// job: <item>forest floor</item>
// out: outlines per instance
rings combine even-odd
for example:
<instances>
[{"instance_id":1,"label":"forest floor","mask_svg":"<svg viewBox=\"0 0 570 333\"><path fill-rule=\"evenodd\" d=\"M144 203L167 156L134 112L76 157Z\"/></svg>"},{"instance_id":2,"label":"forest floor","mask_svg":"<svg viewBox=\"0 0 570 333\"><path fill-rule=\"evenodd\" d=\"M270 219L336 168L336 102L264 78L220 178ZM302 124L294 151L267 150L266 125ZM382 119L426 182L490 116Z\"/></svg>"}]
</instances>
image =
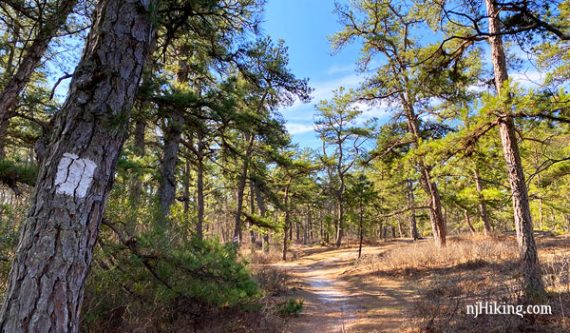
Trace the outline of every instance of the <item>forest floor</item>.
<instances>
[{"instance_id":1,"label":"forest floor","mask_svg":"<svg viewBox=\"0 0 570 333\"><path fill-rule=\"evenodd\" d=\"M371 275L367 265L357 265L380 257L386 252L401 245L405 241L384 243L379 246L363 246L362 257L359 262L357 248L351 247L336 249L317 247L303 248L294 255L300 259L274 265L292 278L290 296L304 301L304 308L300 316L290 320L287 331L296 333L333 332L401 332L406 319L402 314L410 310L414 291L401 280L393 277Z\"/></svg>"},{"instance_id":2,"label":"forest floor","mask_svg":"<svg viewBox=\"0 0 570 333\"><path fill-rule=\"evenodd\" d=\"M403 239L393 240L363 247L363 256L359 260L356 246L346 246L339 249L319 246L295 247L290 254L293 259L289 262L268 264L274 269L283 273L288 277L286 295L279 296L281 301L292 298L303 300L304 307L299 316L288 319L281 332L301 333L424 332L570 332L570 320L566 319L565 311L570 305L570 236L542 237L537 238L544 272L543 276L548 285L549 296L543 304L551 304L553 314L549 316L526 316L522 318L515 316L486 316L475 318L465 313L466 306L479 301L498 301L517 305L517 253L514 238L509 236L492 239L472 237L451 239L445 249L436 250L430 240L413 241Z\"/></svg>"}]
</instances>

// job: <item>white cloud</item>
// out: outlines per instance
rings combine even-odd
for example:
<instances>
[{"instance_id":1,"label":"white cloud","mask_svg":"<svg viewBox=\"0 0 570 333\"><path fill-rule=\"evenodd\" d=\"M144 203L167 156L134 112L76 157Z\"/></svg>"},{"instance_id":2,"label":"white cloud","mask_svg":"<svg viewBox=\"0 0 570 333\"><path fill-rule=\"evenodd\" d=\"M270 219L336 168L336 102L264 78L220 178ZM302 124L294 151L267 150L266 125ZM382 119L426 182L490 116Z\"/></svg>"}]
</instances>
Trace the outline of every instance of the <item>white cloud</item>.
<instances>
[{"instance_id":1,"label":"white cloud","mask_svg":"<svg viewBox=\"0 0 570 333\"><path fill-rule=\"evenodd\" d=\"M362 77L355 74L345 76L332 80L324 81L310 84L314 90L311 95L312 97L312 101L310 105L315 105L320 101L329 99L333 97L335 90L342 86L348 89L357 87L363 79ZM289 116L293 112L297 110L306 104L301 102L297 100L294 104L288 107L281 109L281 111L284 115Z\"/></svg>"},{"instance_id":2,"label":"white cloud","mask_svg":"<svg viewBox=\"0 0 570 333\"><path fill-rule=\"evenodd\" d=\"M526 88L539 87L544 84L545 74L535 70L529 70L524 72L519 72L510 74L510 77L513 82L517 82L520 85Z\"/></svg>"},{"instance_id":3,"label":"white cloud","mask_svg":"<svg viewBox=\"0 0 570 333\"><path fill-rule=\"evenodd\" d=\"M335 64L328 69L327 73L328 75L332 75L337 74L350 72L354 70L354 64L346 65L337 65Z\"/></svg>"},{"instance_id":4,"label":"white cloud","mask_svg":"<svg viewBox=\"0 0 570 333\"><path fill-rule=\"evenodd\" d=\"M305 133L311 132L315 129L314 128L312 124L292 123L288 122L286 125L288 132L292 135L304 134Z\"/></svg>"},{"instance_id":5,"label":"white cloud","mask_svg":"<svg viewBox=\"0 0 570 333\"><path fill-rule=\"evenodd\" d=\"M359 119L363 122L372 118L383 119L389 118L391 115L388 109L388 106L383 103L379 105L372 106L372 107L366 104L362 103L358 103L357 106L363 111Z\"/></svg>"}]
</instances>

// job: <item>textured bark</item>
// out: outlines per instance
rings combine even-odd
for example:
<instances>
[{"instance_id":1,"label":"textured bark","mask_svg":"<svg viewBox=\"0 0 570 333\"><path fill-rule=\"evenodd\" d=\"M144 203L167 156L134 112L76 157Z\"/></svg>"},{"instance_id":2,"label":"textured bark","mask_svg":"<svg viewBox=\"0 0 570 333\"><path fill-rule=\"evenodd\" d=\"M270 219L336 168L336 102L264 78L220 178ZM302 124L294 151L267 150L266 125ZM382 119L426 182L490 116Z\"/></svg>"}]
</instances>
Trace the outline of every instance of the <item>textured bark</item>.
<instances>
[{"instance_id":1,"label":"textured bark","mask_svg":"<svg viewBox=\"0 0 570 333\"><path fill-rule=\"evenodd\" d=\"M158 193L159 197L159 205L160 215L158 223L160 228L164 229L168 227L168 217L170 213L170 207L174 204L176 196L176 165L177 165L183 128L185 124L183 114L185 109L175 109L170 111L167 120L166 128L163 129L164 133L164 144L160 170L161 180ZM176 81L180 84L184 84L188 82L189 72L189 65L185 62L179 62L179 70L176 75Z\"/></svg>"},{"instance_id":2,"label":"textured bark","mask_svg":"<svg viewBox=\"0 0 570 333\"><path fill-rule=\"evenodd\" d=\"M499 123L499 130L504 156L506 162L509 182L511 189L515 225L519 250L522 262L522 271L525 295L528 300L545 293L544 287L541 277L540 267L537 250L533 234L533 228L528 196L523 169L516 137L515 126L513 119L510 115L511 105L504 105ZM498 95L503 92L504 85L508 78L505 54L500 33L499 9L493 0L485 0L488 15L490 36L489 41L491 48L491 57L495 78L495 84Z\"/></svg>"},{"instance_id":3,"label":"textured bark","mask_svg":"<svg viewBox=\"0 0 570 333\"><path fill-rule=\"evenodd\" d=\"M18 97L22 92L29 81L33 73L40 63L41 59L46 51L50 42L56 34L59 29L64 25L69 16L78 0L62 0L50 15L49 15L40 23L40 27L38 32L31 44L27 47L16 71L10 78L0 95L0 129L7 126L12 112L17 104ZM0 141L3 141L5 133L0 132Z\"/></svg>"},{"instance_id":4,"label":"textured bark","mask_svg":"<svg viewBox=\"0 0 570 333\"><path fill-rule=\"evenodd\" d=\"M159 227L165 229L168 225L168 217L170 213L170 206L174 203L176 194L176 165L178 161L178 155L180 147L181 138L183 123L183 119L181 115L173 111L168 119L166 127L163 129L164 135L163 155L161 160L160 169L160 182L158 191L159 201L159 212L160 214L158 222Z\"/></svg>"},{"instance_id":5,"label":"textured bark","mask_svg":"<svg viewBox=\"0 0 570 333\"><path fill-rule=\"evenodd\" d=\"M478 200L479 211L484 227L484 236L491 236L492 232L490 221L487 210L487 206L484 198L482 194L483 188L480 176L477 167L476 167L474 171L474 177L476 185Z\"/></svg>"},{"instance_id":6,"label":"textured bark","mask_svg":"<svg viewBox=\"0 0 570 333\"><path fill-rule=\"evenodd\" d=\"M155 6L143 0L104 0L96 6L94 25L88 37L82 58L74 74L67 100L56 117L46 156L40 168L37 185L31 198L32 204L22 228L22 234L9 278L7 291L0 315L0 332L78 332L80 311L84 290L84 284L90 264L106 197L111 186L119 153L126 137L128 119L145 61L153 44L154 35L149 7ZM81 165L85 171L94 166L91 172L67 173L72 170L81 171ZM74 190L71 185L78 183Z\"/></svg>"}]
</instances>

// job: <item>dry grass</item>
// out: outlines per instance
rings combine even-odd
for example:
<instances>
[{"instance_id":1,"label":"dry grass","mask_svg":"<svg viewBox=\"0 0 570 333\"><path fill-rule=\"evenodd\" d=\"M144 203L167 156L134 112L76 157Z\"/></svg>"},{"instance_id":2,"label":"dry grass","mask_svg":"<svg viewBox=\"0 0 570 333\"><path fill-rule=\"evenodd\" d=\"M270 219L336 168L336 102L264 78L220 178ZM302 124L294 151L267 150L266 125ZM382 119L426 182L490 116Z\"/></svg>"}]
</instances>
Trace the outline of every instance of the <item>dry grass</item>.
<instances>
[{"instance_id":1,"label":"dry grass","mask_svg":"<svg viewBox=\"0 0 570 333\"><path fill-rule=\"evenodd\" d=\"M374 258L367 258L366 262L376 274L404 280L415 286L416 296L407 329L412 332L568 332L570 327L566 317L570 303L570 259L568 247L570 240L566 238L551 238L539 240L539 245L544 278L550 296L543 303L550 304L554 314L550 316L526 316L522 318L511 315L480 316L476 319L466 313L466 306L480 301L496 302L500 304L520 304L521 297L518 266L518 255L516 243L512 238L490 239L481 237L451 238L446 247L439 250L431 241L423 241L412 244L402 244Z\"/></svg>"},{"instance_id":2,"label":"dry grass","mask_svg":"<svg viewBox=\"0 0 570 333\"><path fill-rule=\"evenodd\" d=\"M447 270L454 269L459 270L470 269L474 269L491 264L503 264L517 257L516 247L513 241L500 241L493 239L478 237L470 238L458 238L450 239L446 247L442 248L438 248L430 241L423 241L410 244L406 244L390 251L377 261L377 270L389 273L399 273L403 275L413 275L424 272L436 272L443 269Z\"/></svg>"}]
</instances>

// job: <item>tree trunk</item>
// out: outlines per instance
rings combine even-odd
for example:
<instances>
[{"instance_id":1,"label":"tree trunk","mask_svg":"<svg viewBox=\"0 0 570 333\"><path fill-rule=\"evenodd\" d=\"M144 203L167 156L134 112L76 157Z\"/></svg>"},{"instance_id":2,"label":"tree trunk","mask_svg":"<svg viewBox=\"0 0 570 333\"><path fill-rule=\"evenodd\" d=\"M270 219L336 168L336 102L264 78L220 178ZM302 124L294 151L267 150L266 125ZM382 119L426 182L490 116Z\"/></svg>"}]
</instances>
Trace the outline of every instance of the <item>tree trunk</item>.
<instances>
[{"instance_id":1,"label":"tree trunk","mask_svg":"<svg viewBox=\"0 0 570 333\"><path fill-rule=\"evenodd\" d=\"M313 235L312 226L312 219L313 219L312 215L312 211L310 205L307 210L307 223L306 238L305 245L311 242L312 242Z\"/></svg>"},{"instance_id":2,"label":"tree trunk","mask_svg":"<svg viewBox=\"0 0 570 333\"><path fill-rule=\"evenodd\" d=\"M129 194L131 209L136 215L136 209L140 202L142 191L142 181L140 176L136 173L130 177L129 184ZM145 154L145 135L146 123L142 120L137 120L135 125L134 134L134 154L139 157L143 157ZM137 225L137 220L135 215L133 218L130 218L126 225L126 231L128 235L133 235L136 233Z\"/></svg>"},{"instance_id":3,"label":"tree trunk","mask_svg":"<svg viewBox=\"0 0 570 333\"><path fill-rule=\"evenodd\" d=\"M253 184L253 189L255 196L259 212L261 217L264 218L266 217L266 208L265 201L262 194L260 187L258 183L254 181ZM264 230L263 233L262 243L262 247L264 252L267 253L269 252L269 234L267 230Z\"/></svg>"},{"instance_id":4,"label":"tree trunk","mask_svg":"<svg viewBox=\"0 0 570 333\"><path fill-rule=\"evenodd\" d=\"M343 202L343 194L344 190L342 188L337 196L337 221L336 230L337 234L336 235L335 245L338 249L341 245L342 240L344 229L343 231L344 225L344 206L342 200Z\"/></svg>"},{"instance_id":5,"label":"tree trunk","mask_svg":"<svg viewBox=\"0 0 570 333\"><path fill-rule=\"evenodd\" d=\"M248 145L244 157L241 173L239 177L238 182L236 197L236 209L234 217L234 228L233 241L238 247L241 242L241 217L243 209L243 200L247 179L250 155L252 151L255 136L252 134L248 134L246 138L248 141Z\"/></svg>"},{"instance_id":6,"label":"tree trunk","mask_svg":"<svg viewBox=\"0 0 570 333\"><path fill-rule=\"evenodd\" d=\"M141 157L145 157L145 139L146 123L142 120L137 120L135 125L134 136L134 152L136 156ZM133 206L136 206L139 202L142 190L142 182L137 174L132 181L130 190L132 202Z\"/></svg>"},{"instance_id":7,"label":"tree trunk","mask_svg":"<svg viewBox=\"0 0 570 333\"><path fill-rule=\"evenodd\" d=\"M418 234L416 218L415 209L413 209L414 206L415 208L415 200L413 190L413 185L412 180L407 180L408 190L408 203L409 207L413 207L410 211L410 230L411 236L413 239L415 241L419 239L419 234Z\"/></svg>"},{"instance_id":8,"label":"tree trunk","mask_svg":"<svg viewBox=\"0 0 570 333\"><path fill-rule=\"evenodd\" d=\"M183 207L184 225L185 227L183 231L183 236L185 240L187 240L187 236L191 227L191 220L192 220L190 212L190 193L191 171L191 163L188 157L186 157L185 162L183 182L183 188L184 194L183 199ZM201 235L199 237L201 240Z\"/></svg>"},{"instance_id":9,"label":"tree trunk","mask_svg":"<svg viewBox=\"0 0 570 333\"><path fill-rule=\"evenodd\" d=\"M487 207L486 203L482 194L483 189L481 179L477 167L475 167L474 174L478 198L479 210L484 227L484 235L489 237L492 233L491 226L487 211Z\"/></svg>"},{"instance_id":10,"label":"tree trunk","mask_svg":"<svg viewBox=\"0 0 570 333\"><path fill-rule=\"evenodd\" d=\"M7 127L7 124L12 116L12 112L16 106L18 97L22 92L29 81L33 73L38 66L49 45L50 42L57 32L65 23L78 0L62 0L49 16L47 16L41 24L38 32L30 46L26 48L25 54L20 61L18 68L15 73L6 84L3 90L0 94L0 130ZM0 132L0 141L4 141L4 133Z\"/></svg>"},{"instance_id":11,"label":"tree trunk","mask_svg":"<svg viewBox=\"0 0 570 333\"><path fill-rule=\"evenodd\" d=\"M6 155L6 148L7 144L6 141L9 123L9 120L3 121L0 118L0 160L4 159Z\"/></svg>"},{"instance_id":12,"label":"tree trunk","mask_svg":"<svg viewBox=\"0 0 570 333\"><path fill-rule=\"evenodd\" d=\"M290 228L290 219L289 198L289 185L286 186L285 193L284 202L285 208L284 229L283 243L282 252L282 260L285 261L287 260L288 240L288 232Z\"/></svg>"},{"instance_id":13,"label":"tree trunk","mask_svg":"<svg viewBox=\"0 0 570 333\"><path fill-rule=\"evenodd\" d=\"M170 206L175 203L176 189L176 165L178 161L178 156L182 132L182 128L184 123L182 115L175 112L171 112L164 130L163 128L164 135L163 154L160 165L160 182L158 191L159 201L159 214L158 225L164 232L168 227L168 217L170 213Z\"/></svg>"},{"instance_id":14,"label":"tree trunk","mask_svg":"<svg viewBox=\"0 0 570 333\"><path fill-rule=\"evenodd\" d=\"M446 223L442 211L442 206L439 191L435 182L434 182L430 173L430 169L425 163L422 157L418 155L418 160L417 164L420 171L420 180L423 188L429 198L430 214L430 219L434 241L439 248L446 245ZM406 115L408 122L408 129L415 139L415 145L418 146L421 139L417 117L414 111L413 104L409 101L409 97L402 95L401 99L406 110Z\"/></svg>"},{"instance_id":15,"label":"tree trunk","mask_svg":"<svg viewBox=\"0 0 570 333\"><path fill-rule=\"evenodd\" d=\"M364 233L363 225L364 215L363 202L362 198L360 198L359 209L359 242L358 259L360 259L362 254L362 248Z\"/></svg>"},{"instance_id":16,"label":"tree trunk","mask_svg":"<svg viewBox=\"0 0 570 333\"><path fill-rule=\"evenodd\" d=\"M101 0L96 8L93 27L88 37L83 55L74 75L66 102L56 117L46 156L41 164L37 183L31 199L32 204L22 228L21 238L10 274L5 298L0 315L0 332L78 332L85 280L90 265L107 194L111 187L119 154L127 134L130 112L140 80L143 67L154 41L150 9L155 7L154 1Z\"/></svg>"},{"instance_id":17,"label":"tree trunk","mask_svg":"<svg viewBox=\"0 0 570 333\"><path fill-rule=\"evenodd\" d=\"M504 105L503 113L499 121L499 131L507 167L509 181L511 189L517 240L521 257L525 296L530 300L545 293L544 287L541 277L540 267L537 250L533 234L533 229L527 189L515 131L515 125L510 113L511 105ZM491 52L497 95L503 93L503 85L508 79L506 60L501 35L496 35L488 37L491 48ZM489 34L500 34L499 9L493 0L485 0L489 23Z\"/></svg>"},{"instance_id":18,"label":"tree trunk","mask_svg":"<svg viewBox=\"0 0 570 333\"><path fill-rule=\"evenodd\" d=\"M471 221L469 214L467 210L464 210L464 215L466 223L471 233L474 234L476 233L476 230L472 224Z\"/></svg>"},{"instance_id":19,"label":"tree trunk","mask_svg":"<svg viewBox=\"0 0 570 333\"><path fill-rule=\"evenodd\" d=\"M256 210L255 206L255 202L254 187L253 181L249 181L249 188L250 188L249 192L250 202L250 211L252 215L254 215ZM248 223L248 226L250 238L250 243L251 251L255 253L256 240L256 236L251 223Z\"/></svg>"},{"instance_id":20,"label":"tree trunk","mask_svg":"<svg viewBox=\"0 0 570 333\"><path fill-rule=\"evenodd\" d=\"M422 182L424 186L425 192L429 195L430 215L430 220L432 228L433 235L436 245L440 247L445 246L446 242L446 229L445 220L442 211L441 198L440 198L438 189L436 184L431 180L431 176L429 171L424 165L422 168Z\"/></svg>"},{"instance_id":21,"label":"tree trunk","mask_svg":"<svg viewBox=\"0 0 570 333\"><path fill-rule=\"evenodd\" d=\"M196 236L197 238L202 239L203 237L203 230L205 209L204 178L204 158L205 160L204 152L205 146L203 136L199 134L198 138L197 151L197 162L196 186L197 196L197 213Z\"/></svg>"}]
</instances>

